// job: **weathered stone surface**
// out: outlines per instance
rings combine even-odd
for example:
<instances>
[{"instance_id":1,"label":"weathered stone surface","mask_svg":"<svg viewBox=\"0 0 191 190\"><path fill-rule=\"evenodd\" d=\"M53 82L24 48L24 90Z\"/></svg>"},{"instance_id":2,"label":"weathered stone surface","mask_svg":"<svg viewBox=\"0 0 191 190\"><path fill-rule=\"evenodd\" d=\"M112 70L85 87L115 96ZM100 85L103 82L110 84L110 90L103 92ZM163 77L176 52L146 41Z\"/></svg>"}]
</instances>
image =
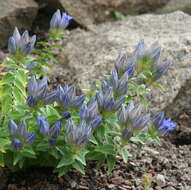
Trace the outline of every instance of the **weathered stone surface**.
<instances>
[{"instance_id":1,"label":"weathered stone surface","mask_svg":"<svg viewBox=\"0 0 191 190\"><path fill-rule=\"evenodd\" d=\"M32 24L33 20L34 20L38 10L38 6L36 2L32 0L7 0L5 1L3 0L1 1L0 2L0 47L5 46L7 43L8 36L9 36L15 26L16 26L19 28L25 29L29 29Z\"/></svg>"},{"instance_id":2,"label":"weathered stone surface","mask_svg":"<svg viewBox=\"0 0 191 190\"><path fill-rule=\"evenodd\" d=\"M185 11L183 12L187 13L191 14L191 1L189 0L181 0L183 1L177 0L171 0L163 7L158 9L157 12L160 13L166 13L178 10Z\"/></svg>"},{"instance_id":3,"label":"weathered stone surface","mask_svg":"<svg viewBox=\"0 0 191 190\"><path fill-rule=\"evenodd\" d=\"M82 25L88 27L92 25L93 24L102 22L114 19L114 11L118 11L126 15L132 15L150 12L153 12L159 8L161 8L170 0L76 0L44 0L48 3L49 7L59 8L63 9L73 16L76 21Z\"/></svg>"},{"instance_id":4,"label":"weathered stone surface","mask_svg":"<svg viewBox=\"0 0 191 190\"><path fill-rule=\"evenodd\" d=\"M172 103L182 87L186 85L186 81L191 78L191 27L187 27L191 25L191 16L179 11L174 13L163 15L146 15L138 16L127 21L114 22L100 25L95 28L95 32L86 32L79 30L72 32L65 42L63 50L60 54L60 61L64 69L64 64L69 65L76 73L78 81L78 85L82 88L88 88L96 81L102 79L104 74L108 73L113 67L113 63L119 52L130 54L140 39L145 39L149 45L157 41L163 48L164 59L168 59L172 61L173 65L165 76L164 75L160 82L166 87L165 93L155 89L152 90L152 94L150 98L152 105L154 111L164 108L171 103Z\"/></svg>"},{"instance_id":5,"label":"weathered stone surface","mask_svg":"<svg viewBox=\"0 0 191 190\"><path fill-rule=\"evenodd\" d=\"M106 21L110 21L116 19L113 12L117 11L125 15L134 15L146 13L167 13L172 12L177 10L181 10L187 13L191 13L191 0L181 0L183 1L177 0L76 0L46 0L42 2L47 2L47 7L56 9L59 8L66 11L74 17L75 21L86 27L91 29L93 24L94 24Z\"/></svg>"}]
</instances>

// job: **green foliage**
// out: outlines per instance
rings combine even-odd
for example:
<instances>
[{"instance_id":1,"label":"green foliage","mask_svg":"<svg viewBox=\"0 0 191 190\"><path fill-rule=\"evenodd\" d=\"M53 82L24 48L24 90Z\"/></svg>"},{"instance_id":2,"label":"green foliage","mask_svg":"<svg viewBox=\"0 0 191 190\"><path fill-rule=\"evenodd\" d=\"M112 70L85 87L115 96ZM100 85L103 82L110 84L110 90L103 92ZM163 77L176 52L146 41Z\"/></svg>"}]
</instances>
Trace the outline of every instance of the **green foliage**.
<instances>
[{"instance_id":1,"label":"green foliage","mask_svg":"<svg viewBox=\"0 0 191 190\"><path fill-rule=\"evenodd\" d=\"M31 107L26 104L27 94L27 87L32 75L36 75L39 78L45 74L43 67L51 67L47 62L51 61L56 64L57 62L53 54L54 48L60 48L60 46L54 44L53 42L58 39L58 34L54 35L52 32L50 35L51 42L39 42L38 44L40 48L34 51L35 55L34 57L11 57L2 64L3 67L7 67L10 71L4 73L0 83L0 158L0 166L5 166L14 171L20 169L33 166L46 166L53 167L55 173L56 171L60 177L73 168L84 174L87 161L97 161L97 168L101 167L105 164L107 164L109 174L115 166L117 156L121 156L126 164L130 155L130 154L126 146L129 143L133 143L137 145L138 152L147 141L152 141L159 142L158 134L154 128L155 127L150 126L144 131L139 131L133 135L130 139L124 140L122 136L122 132L115 112L110 111L107 115L103 112L101 112L103 119L102 124L98 127L94 129L91 135L87 146L80 147L67 141L67 134L66 125L67 121L62 116L63 110L59 107L58 103L54 103L51 105L38 104L37 106ZM150 93L150 80L152 77L152 64L151 60L144 56L144 60L138 60L136 74L129 81L129 90L126 95L123 103L128 103L135 100L144 104L146 109L150 106L146 96ZM29 132L35 131L36 133L35 143L31 145L25 141L20 137L18 137L22 144L22 148L17 150L13 146L14 137L11 136L8 129L8 120L12 120L18 124L21 120L25 120L28 127ZM38 129L38 125L36 121L38 116L45 116L51 126L54 124L55 120L61 120L63 126L54 146L49 146L49 136L43 136ZM79 109L70 109L73 119L76 123L80 123ZM120 19L127 19L132 17L122 15L121 13L115 12L116 17ZM29 63L34 61L38 63L34 68L28 69L27 66ZM90 90L86 102L88 102L91 97L95 95L95 90ZM162 88L158 84L152 83L152 85ZM97 88L99 89L101 85L97 84ZM136 81L138 80L142 83Z\"/></svg>"},{"instance_id":2,"label":"green foliage","mask_svg":"<svg viewBox=\"0 0 191 190\"><path fill-rule=\"evenodd\" d=\"M127 20L135 17L136 16L129 15L125 15L120 12L116 11L113 12L115 17L119 20Z\"/></svg>"}]
</instances>

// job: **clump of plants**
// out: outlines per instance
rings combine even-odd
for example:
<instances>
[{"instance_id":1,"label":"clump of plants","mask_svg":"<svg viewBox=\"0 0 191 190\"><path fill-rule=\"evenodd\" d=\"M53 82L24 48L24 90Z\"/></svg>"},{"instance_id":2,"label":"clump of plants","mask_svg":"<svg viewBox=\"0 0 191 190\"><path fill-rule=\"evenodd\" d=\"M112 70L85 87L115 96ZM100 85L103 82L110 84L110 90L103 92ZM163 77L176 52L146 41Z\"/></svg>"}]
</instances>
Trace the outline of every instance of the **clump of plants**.
<instances>
[{"instance_id":1,"label":"clump of plants","mask_svg":"<svg viewBox=\"0 0 191 190\"><path fill-rule=\"evenodd\" d=\"M144 40L141 40L130 57L125 54L120 54L114 62L115 69L101 82L97 85L95 89L89 89L87 94L77 95L74 87L66 85L64 86L59 85L55 90L51 91L48 86L48 77L44 71L44 66L48 66L49 60L54 58L50 51L55 47L47 42L40 42L45 47L34 52L34 48L36 41L36 35L30 37L26 30L22 35L16 27L8 42L9 58L4 61L1 66L9 68L9 72L4 72L0 84L0 166L7 167L14 171L20 169L33 166L39 166L53 167L60 177L73 168L83 173L87 162L91 160L97 161L97 166L100 167L107 163L109 172L111 172L115 165L116 157L120 155L127 164L129 153L126 148L127 143L136 143L138 151L147 141L159 142L159 137L166 134L174 129L176 125L171 119L166 119L163 112L154 115L149 112L149 102L147 99L151 86L160 87L157 81L170 67L170 62L161 62L161 49L157 44L153 44L151 48L147 48ZM57 10L52 17L49 32L50 40L58 40L62 36L65 29L71 21L72 17Z\"/></svg>"}]
</instances>

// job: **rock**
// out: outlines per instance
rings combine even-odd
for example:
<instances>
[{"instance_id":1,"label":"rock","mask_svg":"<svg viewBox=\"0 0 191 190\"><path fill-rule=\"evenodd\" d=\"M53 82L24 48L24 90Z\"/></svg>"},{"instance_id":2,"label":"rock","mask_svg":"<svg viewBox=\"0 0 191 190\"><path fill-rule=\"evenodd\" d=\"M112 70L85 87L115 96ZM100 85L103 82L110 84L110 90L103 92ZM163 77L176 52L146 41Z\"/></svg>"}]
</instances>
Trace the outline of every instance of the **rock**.
<instances>
[{"instance_id":1,"label":"rock","mask_svg":"<svg viewBox=\"0 0 191 190\"><path fill-rule=\"evenodd\" d=\"M49 8L55 9L59 8L66 11L73 16L75 21L84 26L88 28L92 29L92 25L102 22L109 21L117 19L115 15L117 11L118 12L124 15L134 15L146 13L167 13L179 10L185 11L187 13L191 13L191 1L189 0L179 1L181 0L77 0L79 1L73 0L44 0L43 3L46 3L48 9Z\"/></svg>"},{"instance_id":2,"label":"rock","mask_svg":"<svg viewBox=\"0 0 191 190\"><path fill-rule=\"evenodd\" d=\"M157 12L160 13L166 13L178 10L181 10L185 12L186 13L187 13L191 14L191 1L189 0L182 0L184 1L176 0L171 0L163 7L158 9Z\"/></svg>"},{"instance_id":3,"label":"rock","mask_svg":"<svg viewBox=\"0 0 191 190\"><path fill-rule=\"evenodd\" d=\"M103 24L99 25L95 28L95 32L86 32L78 29L69 35L64 42L63 49L60 53L60 63L64 65L62 71L67 65L71 68L73 68L71 72L75 72L75 79L77 79L77 84L83 89L93 87L94 82L103 79L104 74L108 74L113 68L114 62L117 56L121 52L131 54L138 42L144 38L148 43L150 45L156 41L160 44L163 49L164 58L170 60L174 63L166 75L161 78L159 82L163 84L165 88L164 92L153 88L150 98L153 111L157 111L166 107L175 101L174 100L182 87L186 85L188 79L191 79L191 63L190 59L191 51L191 46L187 43L191 41L191 27L187 27L191 25L191 16L179 11L170 14L162 15L146 15L138 16L127 21L121 21ZM73 80L72 76L70 80Z\"/></svg>"},{"instance_id":4,"label":"rock","mask_svg":"<svg viewBox=\"0 0 191 190\"><path fill-rule=\"evenodd\" d=\"M165 186L166 183L165 178L163 175L159 174L158 174L154 177L156 182L158 186L162 187Z\"/></svg>"},{"instance_id":5,"label":"rock","mask_svg":"<svg viewBox=\"0 0 191 190\"><path fill-rule=\"evenodd\" d=\"M169 187L165 187L164 190L177 190L173 187L171 186Z\"/></svg>"},{"instance_id":6,"label":"rock","mask_svg":"<svg viewBox=\"0 0 191 190\"><path fill-rule=\"evenodd\" d=\"M29 29L31 27L33 20L34 20L38 10L38 7L36 2L32 0L7 0L5 1L0 1L0 23L1 27L0 34L0 47L4 46L7 44L7 40L13 29L16 25L19 28L25 29Z\"/></svg>"},{"instance_id":7,"label":"rock","mask_svg":"<svg viewBox=\"0 0 191 190\"><path fill-rule=\"evenodd\" d=\"M45 0L45 2L47 2L49 7L51 7L55 9L59 8L63 9L73 16L75 20L79 23L84 26L89 27L93 24L102 22L110 20L115 18L114 14L114 10L122 13L123 14L128 15L132 15L149 12L152 12L159 8L163 7L170 0L115 0L77 0L79 1L73 0Z\"/></svg>"}]
</instances>

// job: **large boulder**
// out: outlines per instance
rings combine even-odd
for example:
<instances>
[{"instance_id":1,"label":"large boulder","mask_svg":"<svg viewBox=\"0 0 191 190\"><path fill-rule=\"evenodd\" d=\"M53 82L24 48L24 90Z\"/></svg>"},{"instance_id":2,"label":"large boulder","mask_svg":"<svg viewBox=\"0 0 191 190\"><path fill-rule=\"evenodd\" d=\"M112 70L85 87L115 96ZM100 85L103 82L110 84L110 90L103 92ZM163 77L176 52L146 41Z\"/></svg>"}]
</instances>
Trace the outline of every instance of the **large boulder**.
<instances>
[{"instance_id":1,"label":"large boulder","mask_svg":"<svg viewBox=\"0 0 191 190\"><path fill-rule=\"evenodd\" d=\"M165 5L166 5L169 0L76 0L53 0L55 1L49 0L45 0L48 6L55 9L59 8L63 9L73 16L75 20L76 21L82 25L87 27L87 28L93 24L102 22L110 20L115 18L115 11L117 11L123 14L128 15L133 15L150 12L153 12L159 8L161 8Z\"/></svg>"},{"instance_id":2,"label":"large boulder","mask_svg":"<svg viewBox=\"0 0 191 190\"><path fill-rule=\"evenodd\" d=\"M166 13L178 10L181 10L187 13L191 14L191 0L181 0L183 1L177 0L170 0L164 7L157 9L157 12L160 13Z\"/></svg>"},{"instance_id":3,"label":"large boulder","mask_svg":"<svg viewBox=\"0 0 191 190\"><path fill-rule=\"evenodd\" d=\"M5 0L7 1L2 0L1 2L0 0L0 47L4 46L7 44L7 40L14 27L16 26L19 28L25 29L29 29L31 27L32 23L36 16L38 10L38 6L36 2L33 0Z\"/></svg>"},{"instance_id":4,"label":"large boulder","mask_svg":"<svg viewBox=\"0 0 191 190\"><path fill-rule=\"evenodd\" d=\"M116 13L118 12L124 15L136 15L146 13L169 13L177 10L181 10L187 13L191 13L191 0L181 0L183 1L177 0L53 0L55 1L49 0L38 0L47 4L46 10L49 6L49 8L55 9L59 8L67 12L74 17L75 21L89 29L93 29L92 25L102 22L109 21L116 19Z\"/></svg>"},{"instance_id":5,"label":"large boulder","mask_svg":"<svg viewBox=\"0 0 191 190\"><path fill-rule=\"evenodd\" d=\"M186 85L187 80L191 78L191 27L187 27L191 25L191 16L179 11L170 14L162 15L150 15L152 14L138 16L127 21L121 21L103 24L97 26L94 32L86 32L82 30L77 30L72 32L69 37L65 38L63 50L60 53L60 63L64 66L51 71L55 76L54 72L61 72L61 70L65 70L65 74L68 67L72 68L71 80L73 80L72 76L75 76L77 83L82 89L87 88L91 88L92 84L96 81L103 79L103 75L109 73L113 68L113 64L119 52L131 54L137 44L141 39L145 39L149 45L157 41L162 46L164 59L171 60L173 64L166 75L159 81L166 87L164 93L156 89L152 89L152 93L150 100L154 111L161 109L163 109L173 102L182 87Z\"/></svg>"}]
</instances>

